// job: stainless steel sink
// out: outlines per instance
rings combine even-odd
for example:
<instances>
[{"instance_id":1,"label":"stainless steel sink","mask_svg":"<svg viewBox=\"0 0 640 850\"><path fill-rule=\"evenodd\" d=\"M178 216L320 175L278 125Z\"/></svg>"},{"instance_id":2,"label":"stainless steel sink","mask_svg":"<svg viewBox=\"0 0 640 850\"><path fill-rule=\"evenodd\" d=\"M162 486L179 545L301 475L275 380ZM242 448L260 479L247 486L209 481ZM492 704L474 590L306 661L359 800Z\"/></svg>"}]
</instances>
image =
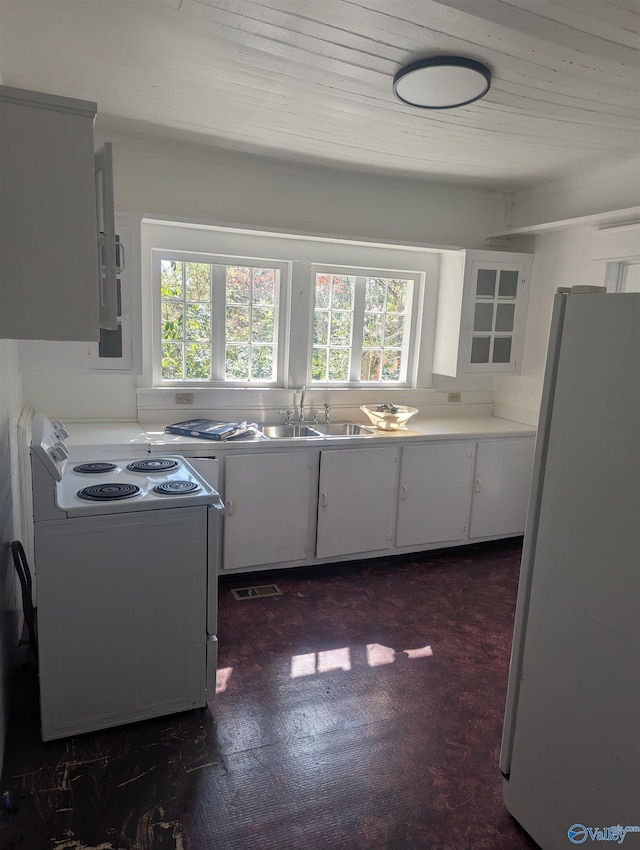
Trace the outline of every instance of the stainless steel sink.
<instances>
[{"instance_id":1,"label":"stainless steel sink","mask_svg":"<svg viewBox=\"0 0 640 850\"><path fill-rule=\"evenodd\" d=\"M261 427L261 431L268 437L272 439L301 438L310 437L319 437L320 435L315 429L303 424L282 424L278 425L265 425Z\"/></svg>"},{"instance_id":2,"label":"stainless steel sink","mask_svg":"<svg viewBox=\"0 0 640 850\"><path fill-rule=\"evenodd\" d=\"M299 423L264 425L259 428L265 436L271 439L312 438L329 437L333 436L338 437L368 436L373 433L375 429L349 422L344 423L313 423L308 425Z\"/></svg>"},{"instance_id":3,"label":"stainless steel sink","mask_svg":"<svg viewBox=\"0 0 640 850\"><path fill-rule=\"evenodd\" d=\"M372 428L349 422L342 423L332 423L328 424L322 423L314 423L312 427L324 436L365 436L370 435L374 432Z\"/></svg>"}]
</instances>

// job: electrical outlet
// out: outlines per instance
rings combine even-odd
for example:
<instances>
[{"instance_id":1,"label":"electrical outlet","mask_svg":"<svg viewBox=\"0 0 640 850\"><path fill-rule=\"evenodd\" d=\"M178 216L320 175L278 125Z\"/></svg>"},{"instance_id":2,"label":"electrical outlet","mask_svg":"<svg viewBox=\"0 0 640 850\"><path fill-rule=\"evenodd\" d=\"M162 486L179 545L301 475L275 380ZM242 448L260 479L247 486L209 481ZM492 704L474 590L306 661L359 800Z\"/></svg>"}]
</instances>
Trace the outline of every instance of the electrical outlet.
<instances>
[{"instance_id":1,"label":"electrical outlet","mask_svg":"<svg viewBox=\"0 0 640 850\"><path fill-rule=\"evenodd\" d=\"M181 405L189 405L193 404L194 398L193 393L175 393L175 403Z\"/></svg>"},{"instance_id":2,"label":"electrical outlet","mask_svg":"<svg viewBox=\"0 0 640 850\"><path fill-rule=\"evenodd\" d=\"M448 402L460 402L461 400L461 393L459 392L449 392L448 395Z\"/></svg>"}]
</instances>

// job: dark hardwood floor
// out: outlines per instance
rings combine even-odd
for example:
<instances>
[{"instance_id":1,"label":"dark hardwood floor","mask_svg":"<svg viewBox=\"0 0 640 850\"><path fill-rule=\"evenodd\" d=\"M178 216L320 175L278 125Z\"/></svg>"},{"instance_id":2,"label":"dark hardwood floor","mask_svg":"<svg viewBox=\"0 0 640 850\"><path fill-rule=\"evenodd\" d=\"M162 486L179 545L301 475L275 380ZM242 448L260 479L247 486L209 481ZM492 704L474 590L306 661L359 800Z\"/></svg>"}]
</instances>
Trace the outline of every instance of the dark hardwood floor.
<instances>
[{"instance_id":1,"label":"dark hardwood floor","mask_svg":"<svg viewBox=\"0 0 640 850\"><path fill-rule=\"evenodd\" d=\"M0 815L0 847L21 850L382 850L530 850L537 846L508 814L503 804L498 759L520 556L520 539L422 554L320 567L222 578L220 604L218 694L209 708L45 744L39 738L36 676L31 668L21 668L16 679L1 789L11 793L17 811ZM276 581L282 596L236 601L229 589Z\"/></svg>"}]
</instances>

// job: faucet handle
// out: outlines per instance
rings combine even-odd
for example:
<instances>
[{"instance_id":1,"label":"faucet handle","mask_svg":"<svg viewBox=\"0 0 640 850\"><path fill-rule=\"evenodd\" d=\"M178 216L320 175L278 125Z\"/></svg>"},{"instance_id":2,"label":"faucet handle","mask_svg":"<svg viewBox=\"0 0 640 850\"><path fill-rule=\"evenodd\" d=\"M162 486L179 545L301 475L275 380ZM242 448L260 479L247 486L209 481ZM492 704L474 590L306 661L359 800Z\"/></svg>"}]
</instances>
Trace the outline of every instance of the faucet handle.
<instances>
[{"instance_id":1,"label":"faucet handle","mask_svg":"<svg viewBox=\"0 0 640 850\"><path fill-rule=\"evenodd\" d=\"M331 408L329 404L325 402L324 404L325 418L325 423L328 424L330 423L330 418Z\"/></svg>"},{"instance_id":2,"label":"faucet handle","mask_svg":"<svg viewBox=\"0 0 640 850\"><path fill-rule=\"evenodd\" d=\"M284 424L287 425L291 423L293 414L291 410L287 410L286 413L285 420Z\"/></svg>"}]
</instances>

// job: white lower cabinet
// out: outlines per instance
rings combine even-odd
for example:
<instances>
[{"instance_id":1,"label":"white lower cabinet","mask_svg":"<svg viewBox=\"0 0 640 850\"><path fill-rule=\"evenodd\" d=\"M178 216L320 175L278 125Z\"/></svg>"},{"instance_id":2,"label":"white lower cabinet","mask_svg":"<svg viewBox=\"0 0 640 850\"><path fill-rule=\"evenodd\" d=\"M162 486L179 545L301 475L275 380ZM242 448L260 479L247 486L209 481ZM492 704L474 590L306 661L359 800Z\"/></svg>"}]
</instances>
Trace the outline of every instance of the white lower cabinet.
<instances>
[{"instance_id":1,"label":"white lower cabinet","mask_svg":"<svg viewBox=\"0 0 640 850\"><path fill-rule=\"evenodd\" d=\"M477 445L476 469L474 478L470 528L470 538L496 537L522 534L524 531L532 471L535 440L531 437L481 441Z\"/></svg>"},{"instance_id":2,"label":"white lower cabinet","mask_svg":"<svg viewBox=\"0 0 640 850\"><path fill-rule=\"evenodd\" d=\"M224 459L224 499L226 507L222 566L225 571L271 564L304 563L311 555L317 490L317 451L288 451L230 455Z\"/></svg>"},{"instance_id":3,"label":"white lower cabinet","mask_svg":"<svg viewBox=\"0 0 640 850\"><path fill-rule=\"evenodd\" d=\"M399 446L381 446L370 448L320 451L320 472L316 556L320 558L383 551L392 547L397 495L397 464Z\"/></svg>"},{"instance_id":4,"label":"white lower cabinet","mask_svg":"<svg viewBox=\"0 0 640 850\"><path fill-rule=\"evenodd\" d=\"M415 546L466 540L467 536L471 504L476 442L453 442L444 444L415 445L403 446L402 453L396 537L396 547Z\"/></svg>"},{"instance_id":5,"label":"white lower cabinet","mask_svg":"<svg viewBox=\"0 0 640 850\"><path fill-rule=\"evenodd\" d=\"M534 451L534 436L474 440L452 439L445 442L378 444L363 448L289 449L233 454L224 457L223 497L226 505L222 570L248 570L265 567L296 566L332 558L373 555L379 553L464 544L468 541L521 535L524 530Z\"/></svg>"}]
</instances>

